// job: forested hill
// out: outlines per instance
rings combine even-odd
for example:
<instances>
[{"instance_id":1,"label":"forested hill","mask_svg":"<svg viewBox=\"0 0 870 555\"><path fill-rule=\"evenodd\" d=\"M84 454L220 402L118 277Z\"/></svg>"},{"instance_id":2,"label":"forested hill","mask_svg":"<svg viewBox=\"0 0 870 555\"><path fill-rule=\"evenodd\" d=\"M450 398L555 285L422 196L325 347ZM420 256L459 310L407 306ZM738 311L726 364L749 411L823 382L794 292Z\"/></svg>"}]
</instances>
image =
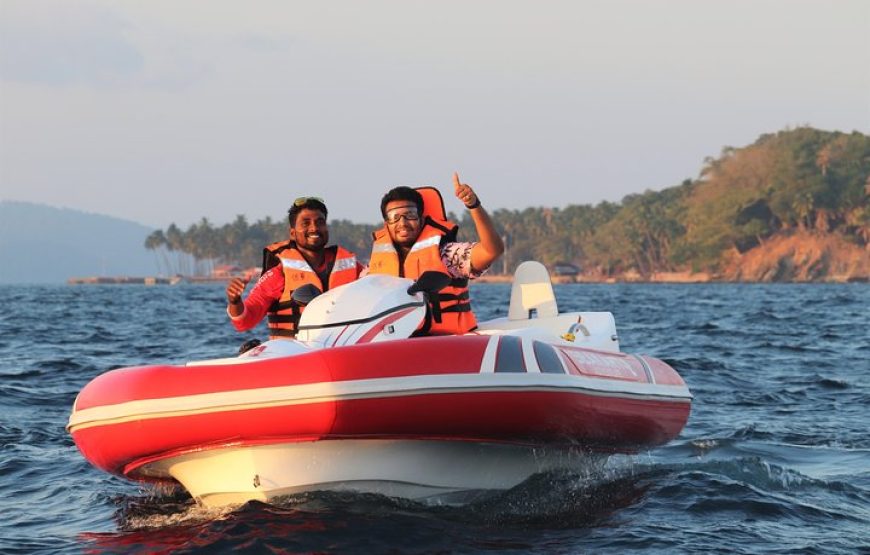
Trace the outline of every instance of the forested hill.
<instances>
[{"instance_id":1,"label":"forested hill","mask_svg":"<svg viewBox=\"0 0 870 555\"><path fill-rule=\"evenodd\" d=\"M719 157L706 159L699 177L662 190L630 195L618 203L603 202L597 205L569 205L563 208L530 207L524 210L496 210L491 216L509 244L506 256L494 269L510 271L523 260L536 259L552 267L557 262L570 262L581 268L586 277L602 279L632 275L644 279L661 272L705 272L718 279L769 280L848 278L867 279L870 265L870 137L860 133L829 132L806 127L762 135L752 144L741 148L725 147ZM205 219L183 231L174 225L149 235L146 248L188 253L200 260L257 266L263 245L286 237L286 223L267 218L250 224L241 215L234 222L216 227ZM331 241L349 247L364 257L370 252L371 225L356 224L343 220L330 220ZM805 245L812 240L820 240L817 253L809 255L787 244ZM770 260L764 250L775 245L781 258ZM465 213L462 230L474 232L470 219ZM752 271L742 265L751 263L761 266Z\"/></svg>"},{"instance_id":2,"label":"forested hill","mask_svg":"<svg viewBox=\"0 0 870 555\"><path fill-rule=\"evenodd\" d=\"M153 231L152 227L108 216L20 201L2 200L0 204L0 284L47 283L60 283L72 277L91 276L153 276L157 271L154 253L147 251L142 245L144 239Z\"/></svg>"}]
</instances>

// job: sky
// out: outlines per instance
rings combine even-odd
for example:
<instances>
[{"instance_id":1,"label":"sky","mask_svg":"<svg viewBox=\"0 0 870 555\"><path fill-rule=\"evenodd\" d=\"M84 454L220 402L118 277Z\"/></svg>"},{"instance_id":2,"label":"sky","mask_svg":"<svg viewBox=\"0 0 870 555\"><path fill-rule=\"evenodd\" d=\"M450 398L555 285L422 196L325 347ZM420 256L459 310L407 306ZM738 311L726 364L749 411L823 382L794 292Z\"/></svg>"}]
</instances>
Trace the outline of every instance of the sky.
<instances>
[{"instance_id":1,"label":"sky","mask_svg":"<svg viewBox=\"0 0 870 555\"><path fill-rule=\"evenodd\" d=\"M806 125L830 131L870 133L870 0L609 0L535 1L487 0L294 2L290 1L0 0L0 200L30 201L113 216L152 226L188 225L204 217L219 225L241 214L250 220L283 218L293 199L306 194L325 198L332 217L374 224L379 218L379 197L396 185L441 187L449 210L460 212L460 202L452 197L452 172L473 186L488 210L617 202L629 194L666 188L698 176L706 157L718 157L724 146L745 147L763 134Z\"/></svg>"}]
</instances>

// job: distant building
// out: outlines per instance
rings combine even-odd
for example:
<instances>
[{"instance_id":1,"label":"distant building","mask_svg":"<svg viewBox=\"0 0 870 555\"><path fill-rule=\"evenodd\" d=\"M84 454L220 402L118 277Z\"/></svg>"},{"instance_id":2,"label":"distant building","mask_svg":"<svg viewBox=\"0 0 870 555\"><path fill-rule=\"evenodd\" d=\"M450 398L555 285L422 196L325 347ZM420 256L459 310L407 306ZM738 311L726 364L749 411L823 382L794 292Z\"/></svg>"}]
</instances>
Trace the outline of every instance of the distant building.
<instances>
[{"instance_id":1,"label":"distant building","mask_svg":"<svg viewBox=\"0 0 870 555\"><path fill-rule=\"evenodd\" d=\"M569 276L574 277L580 274L580 268L573 264L566 262L556 262L553 267L553 274L557 276Z\"/></svg>"},{"instance_id":2,"label":"distant building","mask_svg":"<svg viewBox=\"0 0 870 555\"><path fill-rule=\"evenodd\" d=\"M252 280L258 279L260 275L260 268L256 267L251 267L246 269L237 265L227 264L215 266L212 272L206 276L185 276L184 280L189 283L200 283L227 282L236 277L246 277Z\"/></svg>"},{"instance_id":3,"label":"distant building","mask_svg":"<svg viewBox=\"0 0 870 555\"><path fill-rule=\"evenodd\" d=\"M241 273L243 269L236 265L225 264L215 266L211 274L211 277L233 277Z\"/></svg>"}]
</instances>

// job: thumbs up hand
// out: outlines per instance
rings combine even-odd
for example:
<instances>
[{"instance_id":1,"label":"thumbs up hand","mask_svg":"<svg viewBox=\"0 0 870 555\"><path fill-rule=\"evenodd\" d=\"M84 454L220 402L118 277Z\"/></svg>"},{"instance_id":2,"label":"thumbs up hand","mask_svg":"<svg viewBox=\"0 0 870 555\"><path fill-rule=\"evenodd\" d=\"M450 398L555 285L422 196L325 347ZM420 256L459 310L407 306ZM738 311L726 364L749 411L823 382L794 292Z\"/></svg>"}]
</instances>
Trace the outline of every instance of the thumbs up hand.
<instances>
[{"instance_id":1,"label":"thumbs up hand","mask_svg":"<svg viewBox=\"0 0 870 555\"><path fill-rule=\"evenodd\" d=\"M480 206L480 201L473 189L467 184L461 183L457 172L454 172L453 176L455 196L469 209L473 209Z\"/></svg>"}]
</instances>

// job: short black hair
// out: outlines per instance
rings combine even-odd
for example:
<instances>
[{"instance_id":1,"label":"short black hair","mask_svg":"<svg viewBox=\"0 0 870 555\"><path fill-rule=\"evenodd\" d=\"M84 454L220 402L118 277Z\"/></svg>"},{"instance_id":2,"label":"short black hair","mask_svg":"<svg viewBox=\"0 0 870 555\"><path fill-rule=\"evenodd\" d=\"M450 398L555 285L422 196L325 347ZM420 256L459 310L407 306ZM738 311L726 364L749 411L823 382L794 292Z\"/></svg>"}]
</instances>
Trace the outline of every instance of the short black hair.
<instances>
[{"instance_id":1,"label":"short black hair","mask_svg":"<svg viewBox=\"0 0 870 555\"><path fill-rule=\"evenodd\" d=\"M400 186L392 189L385 194L381 201L381 211L383 219L386 220L386 205L390 202L403 200L412 202L416 205L418 213L422 216L423 210L423 197L418 191L410 187L404 186Z\"/></svg>"},{"instance_id":2,"label":"short black hair","mask_svg":"<svg viewBox=\"0 0 870 555\"><path fill-rule=\"evenodd\" d=\"M295 226L295 222L298 215L303 209L317 210L323 213L324 217L328 217L328 211L326 205L322 202L314 198L310 197L304 199L304 202L295 202L288 211L288 221L291 226Z\"/></svg>"}]
</instances>

